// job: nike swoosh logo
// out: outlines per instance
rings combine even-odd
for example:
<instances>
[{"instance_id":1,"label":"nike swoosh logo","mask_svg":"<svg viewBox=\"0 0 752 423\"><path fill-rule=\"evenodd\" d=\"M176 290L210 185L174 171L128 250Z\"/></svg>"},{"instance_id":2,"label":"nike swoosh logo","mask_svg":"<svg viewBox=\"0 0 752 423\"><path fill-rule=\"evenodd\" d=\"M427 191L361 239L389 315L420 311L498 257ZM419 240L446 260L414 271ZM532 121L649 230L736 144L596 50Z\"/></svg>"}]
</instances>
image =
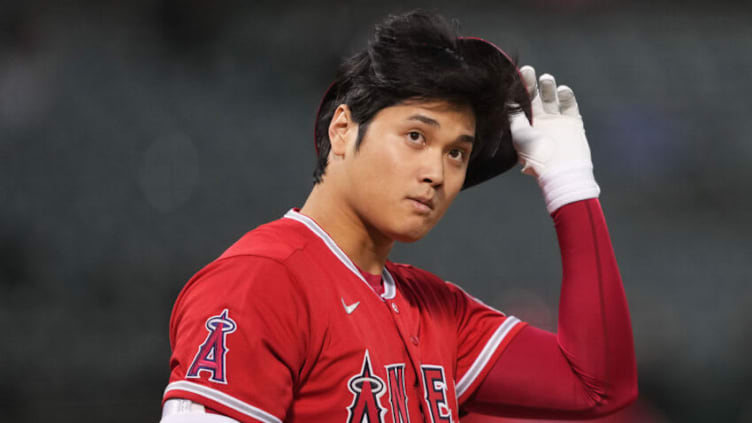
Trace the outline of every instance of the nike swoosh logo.
<instances>
[{"instance_id":1,"label":"nike swoosh logo","mask_svg":"<svg viewBox=\"0 0 752 423\"><path fill-rule=\"evenodd\" d=\"M347 314L351 314L357 308L360 303L360 301L354 303L350 305L347 305L344 300L344 298L340 298Z\"/></svg>"}]
</instances>

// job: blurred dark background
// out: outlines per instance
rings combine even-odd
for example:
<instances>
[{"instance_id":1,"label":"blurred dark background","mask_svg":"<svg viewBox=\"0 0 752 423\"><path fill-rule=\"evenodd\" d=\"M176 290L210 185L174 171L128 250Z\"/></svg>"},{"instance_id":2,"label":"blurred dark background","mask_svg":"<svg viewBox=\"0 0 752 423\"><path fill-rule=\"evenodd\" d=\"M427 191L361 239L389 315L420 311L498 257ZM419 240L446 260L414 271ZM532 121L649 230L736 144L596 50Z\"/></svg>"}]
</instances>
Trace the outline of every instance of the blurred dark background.
<instances>
[{"instance_id":1,"label":"blurred dark background","mask_svg":"<svg viewBox=\"0 0 752 423\"><path fill-rule=\"evenodd\" d=\"M605 210L630 303L640 371L641 400L636 406L650 418L624 417L624 421L752 422L752 234L750 188L752 156L752 121L749 117L752 80L752 9L750 3L573 1L355 2L142 1L0 1L0 325L0 422L82 421L157 422L169 370L168 322L172 304L183 284L243 233L302 204L311 186L314 155L312 138L313 114L341 58L364 46L373 26L386 15L424 5L461 21L461 33L488 38L576 91L585 120ZM461 285L490 304L541 327L555 331L560 265L554 230L534 181L515 170L462 194L442 222L424 241L396 248L392 259L417 264Z\"/></svg>"}]
</instances>

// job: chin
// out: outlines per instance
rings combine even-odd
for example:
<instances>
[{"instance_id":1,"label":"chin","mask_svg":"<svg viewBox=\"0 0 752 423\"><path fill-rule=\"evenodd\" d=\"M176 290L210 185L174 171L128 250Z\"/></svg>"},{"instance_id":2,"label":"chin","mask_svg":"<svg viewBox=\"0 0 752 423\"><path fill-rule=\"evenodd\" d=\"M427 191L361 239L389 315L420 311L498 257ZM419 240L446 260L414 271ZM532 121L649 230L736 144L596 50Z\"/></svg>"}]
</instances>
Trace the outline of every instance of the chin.
<instances>
[{"instance_id":1,"label":"chin","mask_svg":"<svg viewBox=\"0 0 752 423\"><path fill-rule=\"evenodd\" d=\"M433 227L433 225L428 226L424 225L415 225L417 226L406 227L400 228L394 232L392 234L391 238L398 242L407 243L412 243L418 241L427 235Z\"/></svg>"},{"instance_id":2,"label":"chin","mask_svg":"<svg viewBox=\"0 0 752 423\"><path fill-rule=\"evenodd\" d=\"M394 240L401 243L413 243L423 238L423 235L419 236L405 236L395 237Z\"/></svg>"}]
</instances>

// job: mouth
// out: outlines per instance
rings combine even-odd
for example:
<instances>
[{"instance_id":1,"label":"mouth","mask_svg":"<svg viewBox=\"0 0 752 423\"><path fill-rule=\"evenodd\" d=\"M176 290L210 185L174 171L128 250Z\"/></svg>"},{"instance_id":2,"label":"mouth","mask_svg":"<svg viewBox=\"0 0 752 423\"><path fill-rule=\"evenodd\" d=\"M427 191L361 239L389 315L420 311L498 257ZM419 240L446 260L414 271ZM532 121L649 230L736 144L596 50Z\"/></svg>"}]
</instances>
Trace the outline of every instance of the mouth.
<instances>
[{"instance_id":1,"label":"mouth","mask_svg":"<svg viewBox=\"0 0 752 423\"><path fill-rule=\"evenodd\" d=\"M415 210L421 214L427 214L434 210L434 206L433 199L429 197L408 197L408 199L412 203Z\"/></svg>"}]
</instances>

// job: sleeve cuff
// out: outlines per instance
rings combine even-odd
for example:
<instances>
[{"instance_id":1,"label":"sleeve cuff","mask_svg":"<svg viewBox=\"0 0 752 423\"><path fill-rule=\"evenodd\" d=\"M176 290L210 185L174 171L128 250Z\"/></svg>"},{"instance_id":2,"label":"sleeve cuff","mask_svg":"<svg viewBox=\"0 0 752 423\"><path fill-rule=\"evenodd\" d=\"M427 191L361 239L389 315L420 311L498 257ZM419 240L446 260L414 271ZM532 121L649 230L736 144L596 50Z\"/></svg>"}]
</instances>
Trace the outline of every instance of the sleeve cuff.
<instances>
[{"instance_id":1,"label":"sleeve cuff","mask_svg":"<svg viewBox=\"0 0 752 423\"><path fill-rule=\"evenodd\" d=\"M592 164L588 163L579 166L556 170L545 173L537 180L542 190L548 213L552 214L558 209L564 205L585 199L598 198L600 193L600 189L594 178Z\"/></svg>"},{"instance_id":2,"label":"sleeve cuff","mask_svg":"<svg viewBox=\"0 0 752 423\"><path fill-rule=\"evenodd\" d=\"M282 423L282 420L276 416L264 410L218 390L192 382L182 380L170 383L165 390L163 398L163 402L171 398L181 398L193 400L238 420L244 422Z\"/></svg>"}]
</instances>

